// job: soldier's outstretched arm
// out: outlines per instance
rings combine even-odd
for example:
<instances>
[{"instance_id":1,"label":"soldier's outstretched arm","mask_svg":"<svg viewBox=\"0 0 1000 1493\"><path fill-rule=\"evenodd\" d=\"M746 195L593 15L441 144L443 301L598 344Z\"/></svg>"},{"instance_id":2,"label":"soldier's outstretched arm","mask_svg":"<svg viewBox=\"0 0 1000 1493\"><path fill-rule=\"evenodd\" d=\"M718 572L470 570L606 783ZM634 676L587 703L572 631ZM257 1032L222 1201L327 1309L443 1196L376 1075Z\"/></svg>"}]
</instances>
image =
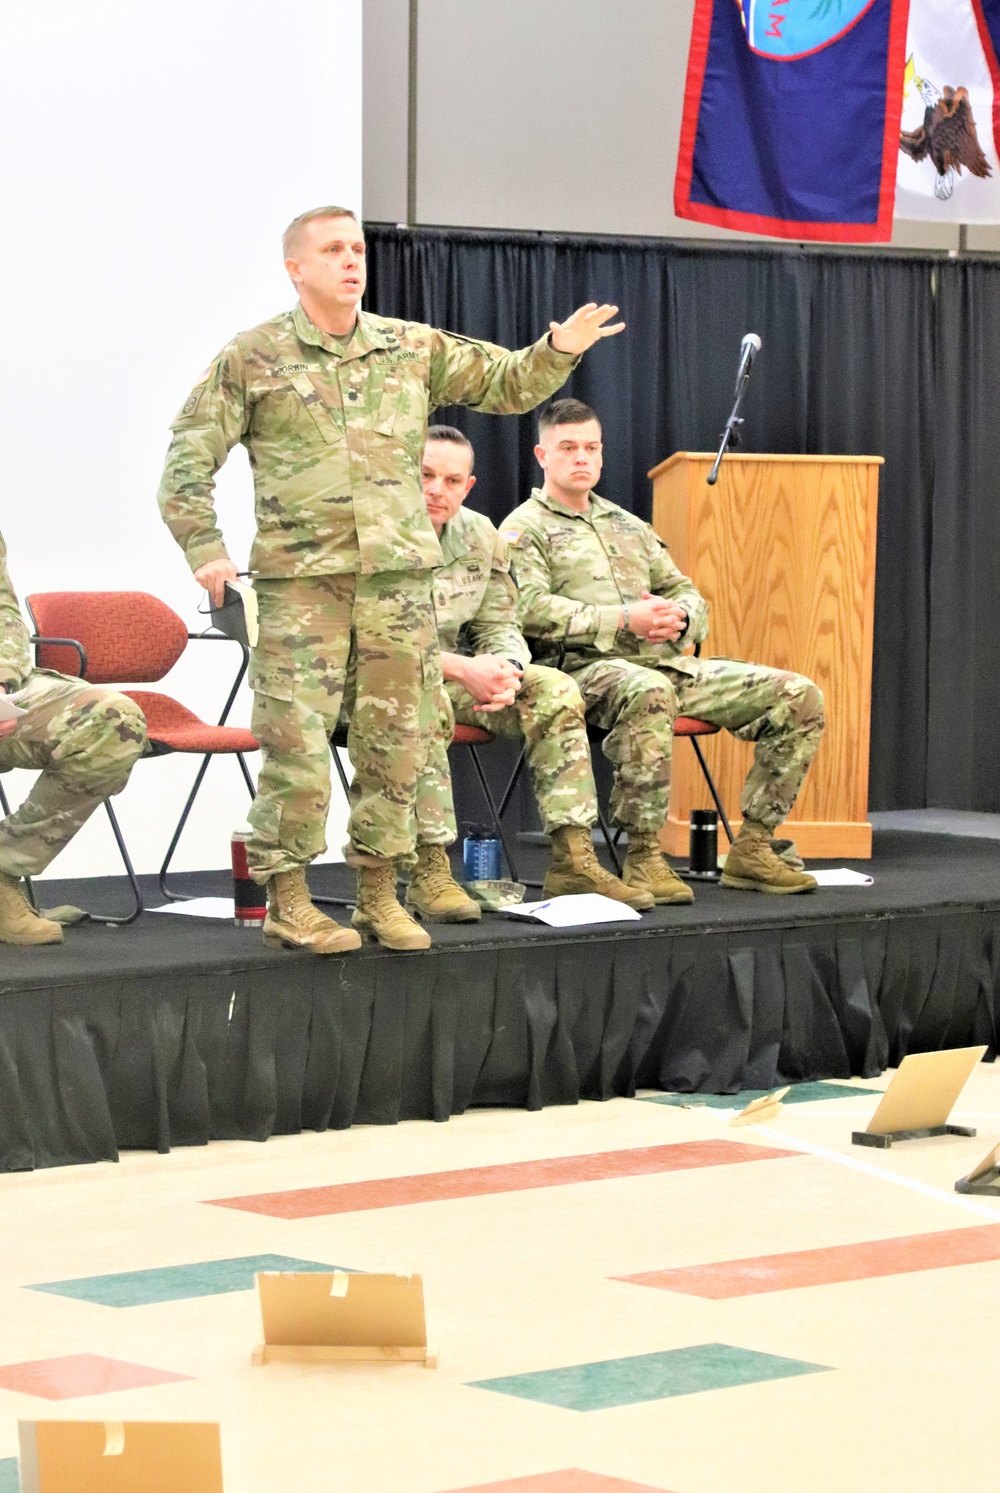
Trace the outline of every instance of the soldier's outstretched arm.
<instances>
[{"instance_id":1,"label":"soldier's outstretched arm","mask_svg":"<svg viewBox=\"0 0 1000 1493\"><path fill-rule=\"evenodd\" d=\"M552 322L548 333L532 346L512 352L493 344L433 330L430 367L430 403L433 408L453 404L465 404L488 414L523 413L543 402L561 387L583 353L596 342L622 330L625 324L605 325L618 308L591 303L576 310L564 323Z\"/></svg>"},{"instance_id":2,"label":"soldier's outstretched arm","mask_svg":"<svg viewBox=\"0 0 1000 1493\"><path fill-rule=\"evenodd\" d=\"M172 436L157 497L162 516L194 572L212 561L228 561L228 555L214 509L214 478L229 452L245 432L248 415L244 365L238 347L231 343L216 359L190 393L171 425Z\"/></svg>"},{"instance_id":3,"label":"soldier's outstretched arm","mask_svg":"<svg viewBox=\"0 0 1000 1493\"><path fill-rule=\"evenodd\" d=\"M18 602L9 578L6 560L7 551L2 535L0 535L0 684L9 693L18 689L32 669L28 630L21 614Z\"/></svg>"},{"instance_id":4,"label":"soldier's outstretched arm","mask_svg":"<svg viewBox=\"0 0 1000 1493\"><path fill-rule=\"evenodd\" d=\"M602 652L611 652L623 617L620 605L605 605L572 600L553 591L547 547L544 538L524 529L507 534L501 529L511 548L512 565L518 590L518 607L522 630L526 637L577 645L590 645Z\"/></svg>"}]
</instances>

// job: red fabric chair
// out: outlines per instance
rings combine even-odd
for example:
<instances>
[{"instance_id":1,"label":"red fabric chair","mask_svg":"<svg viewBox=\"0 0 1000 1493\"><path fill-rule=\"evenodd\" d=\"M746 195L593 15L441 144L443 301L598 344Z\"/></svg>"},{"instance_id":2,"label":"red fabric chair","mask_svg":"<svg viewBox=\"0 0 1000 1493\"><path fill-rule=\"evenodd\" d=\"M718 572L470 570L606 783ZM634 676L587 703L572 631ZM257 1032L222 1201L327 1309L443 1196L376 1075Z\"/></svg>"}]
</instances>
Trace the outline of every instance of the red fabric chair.
<instances>
[{"instance_id":1,"label":"red fabric chair","mask_svg":"<svg viewBox=\"0 0 1000 1493\"><path fill-rule=\"evenodd\" d=\"M256 790L243 755L259 747L249 730L225 725L248 666L249 650L240 642L241 662L217 724L208 724L170 695L121 687L125 684L152 683L164 678L192 641L234 641L214 630L191 634L182 619L165 603L145 592L36 592L25 599L34 630L36 666L84 679L89 683L111 685L137 703L146 717L150 747L155 757L177 752L201 755L203 759L159 872L160 891L170 900L185 900L166 886L166 873L213 755L235 755L252 800ZM142 894L110 800L105 805L133 892L134 910L125 918L100 917L105 922L132 922L143 909Z\"/></svg>"}]
</instances>

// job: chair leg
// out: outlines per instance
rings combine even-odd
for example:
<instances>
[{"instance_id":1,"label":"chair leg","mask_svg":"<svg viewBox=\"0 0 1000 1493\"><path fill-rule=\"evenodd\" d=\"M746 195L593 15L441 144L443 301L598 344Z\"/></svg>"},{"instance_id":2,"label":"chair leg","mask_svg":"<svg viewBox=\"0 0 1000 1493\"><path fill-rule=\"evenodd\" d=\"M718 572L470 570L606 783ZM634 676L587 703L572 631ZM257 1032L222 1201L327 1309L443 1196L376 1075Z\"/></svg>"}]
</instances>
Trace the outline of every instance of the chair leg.
<instances>
[{"instance_id":1,"label":"chair leg","mask_svg":"<svg viewBox=\"0 0 1000 1493\"><path fill-rule=\"evenodd\" d=\"M250 794L251 800L255 799L256 795L256 786L246 764L245 758L242 753L237 753L236 755L244 780Z\"/></svg>"},{"instance_id":2,"label":"chair leg","mask_svg":"<svg viewBox=\"0 0 1000 1493\"><path fill-rule=\"evenodd\" d=\"M158 879L161 893L167 901L193 900L192 894L183 894L170 889L166 880L169 867L196 798L206 774L214 753L208 753L204 755L193 785L183 809L159 872ZM256 788L242 753L235 753L252 802L256 795Z\"/></svg>"},{"instance_id":3,"label":"chair leg","mask_svg":"<svg viewBox=\"0 0 1000 1493\"><path fill-rule=\"evenodd\" d=\"M39 910L36 895L30 878L24 877L23 879L28 897L31 905L36 913ZM9 817L11 810L1 781L0 783L0 806L4 818Z\"/></svg>"},{"instance_id":4,"label":"chair leg","mask_svg":"<svg viewBox=\"0 0 1000 1493\"><path fill-rule=\"evenodd\" d=\"M732 845L734 837L721 800L707 763L696 737L691 735L690 739L702 772L713 799L726 835L730 844Z\"/></svg>"},{"instance_id":5,"label":"chair leg","mask_svg":"<svg viewBox=\"0 0 1000 1493\"><path fill-rule=\"evenodd\" d=\"M494 828L501 843L512 879L516 882L520 879L515 861L503 829L496 804L474 744L468 742L468 749L485 799L489 808Z\"/></svg>"},{"instance_id":6,"label":"chair leg","mask_svg":"<svg viewBox=\"0 0 1000 1493\"><path fill-rule=\"evenodd\" d=\"M598 805L598 822L607 848L615 869L615 874L619 879L622 875L623 865L617 847L618 834L620 834L620 829L613 838L607 819Z\"/></svg>"},{"instance_id":7,"label":"chair leg","mask_svg":"<svg viewBox=\"0 0 1000 1493\"><path fill-rule=\"evenodd\" d=\"M169 866L188 818L195 799L207 772L212 757L212 753L206 753L203 757L191 790L185 803L159 872L159 885L161 893L168 901L183 900L193 900L192 895L171 891L167 885L166 878Z\"/></svg>"},{"instance_id":8,"label":"chair leg","mask_svg":"<svg viewBox=\"0 0 1000 1493\"><path fill-rule=\"evenodd\" d=\"M103 914L90 914L92 921L99 922L110 925L125 926L135 921L144 910L144 905L141 890L118 822L109 798L105 803L105 807L130 885L134 905L132 912L125 916L111 916Z\"/></svg>"},{"instance_id":9,"label":"chair leg","mask_svg":"<svg viewBox=\"0 0 1000 1493\"><path fill-rule=\"evenodd\" d=\"M350 786L339 754L339 750L331 741L330 748L335 769L344 795L345 801L349 805L349 794ZM356 898L348 898L323 895L313 895L312 900L317 905L350 908L356 906Z\"/></svg>"}]
</instances>

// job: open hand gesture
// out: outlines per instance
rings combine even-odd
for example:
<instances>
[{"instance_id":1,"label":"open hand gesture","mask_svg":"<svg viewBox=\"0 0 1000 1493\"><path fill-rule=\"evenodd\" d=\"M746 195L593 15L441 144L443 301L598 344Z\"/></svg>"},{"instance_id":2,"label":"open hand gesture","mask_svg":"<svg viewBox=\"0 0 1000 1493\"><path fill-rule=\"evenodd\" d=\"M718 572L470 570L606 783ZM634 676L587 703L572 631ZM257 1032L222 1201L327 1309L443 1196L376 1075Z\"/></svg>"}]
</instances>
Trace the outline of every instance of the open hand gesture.
<instances>
[{"instance_id":1,"label":"open hand gesture","mask_svg":"<svg viewBox=\"0 0 1000 1493\"><path fill-rule=\"evenodd\" d=\"M603 325L619 311L616 305L588 303L574 311L564 323L550 322L551 343L558 351L575 355L580 355L601 339L619 334L626 327L623 321L609 326Z\"/></svg>"}]
</instances>

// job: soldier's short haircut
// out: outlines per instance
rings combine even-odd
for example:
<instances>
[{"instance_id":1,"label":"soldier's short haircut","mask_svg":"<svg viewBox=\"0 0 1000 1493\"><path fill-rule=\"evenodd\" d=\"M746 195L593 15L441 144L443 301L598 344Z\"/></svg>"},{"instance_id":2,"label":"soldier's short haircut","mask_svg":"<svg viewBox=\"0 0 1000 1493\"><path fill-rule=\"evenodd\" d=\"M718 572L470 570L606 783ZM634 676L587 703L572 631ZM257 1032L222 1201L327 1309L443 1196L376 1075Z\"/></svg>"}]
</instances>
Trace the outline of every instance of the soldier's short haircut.
<instances>
[{"instance_id":1,"label":"soldier's short haircut","mask_svg":"<svg viewBox=\"0 0 1000 1493\"><path fill-rule=\"evenodd\" d=\"M470 459L470 474L474 468L475 455L473 446L464 433L455 427L441 424L428 426L426 441L440 441L463 447L469 451Z\"/></svg>"},{"instance_id":2,"label":"soldier's short haircut","mask_svg":"<svg viewBox=\"0 0 1000 1493\"><path fill-rule=\"evenodd\" d=\"M349 218L360 222L355 212L351 209L334 205L330 205L311 209L297 216L288 226L283 233L282 242L284 259L292 257L299 244L302 228L309 222L326 219Z\"/></svg>"},{"instance_id":3,"label":"soldier's short haircut","mask_svg":"<svg viewBox=\"0 0 1000 1493\"><path fill-rule=\"evenodd\" d=\"M551 402L541 410L538 421L538 429L540 438L550 427L566 424L581 424L594 420L600 425L600 420L593 408L579 400L571 398L563 398Z\"/></svg>"}]
</instances>

